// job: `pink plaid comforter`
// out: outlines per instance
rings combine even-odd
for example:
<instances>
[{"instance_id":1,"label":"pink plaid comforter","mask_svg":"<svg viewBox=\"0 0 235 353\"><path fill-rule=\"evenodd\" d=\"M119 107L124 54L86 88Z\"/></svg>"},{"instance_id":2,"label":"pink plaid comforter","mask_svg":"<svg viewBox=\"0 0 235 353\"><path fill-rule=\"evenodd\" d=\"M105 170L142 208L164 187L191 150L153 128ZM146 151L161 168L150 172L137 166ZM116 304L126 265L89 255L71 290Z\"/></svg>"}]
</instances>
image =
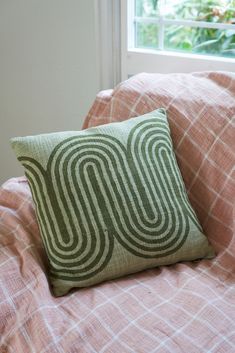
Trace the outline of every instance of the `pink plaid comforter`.
<instances>
[{"instance_id":1,"label":"pink plaid comforter","mask_svg":"<svg viewBox=\"0 0 235 353\"><path fill-rule=\"evenodd\" d=\"M189 196L206 234L217 251L216 259L165 266L101 284L87 289L77 290L64 297L54 298L51 294L47 278L47 262L40 238L30 191L25 177L12 179L3 185L0 192L0 353L7 353L47 353L152 353L156 352L163 353L222 353L235 352L235 180L234 176L235 154L235 75L222 73L199 73L195 74L156 75L141 74L121 84L113 90L100 92L85 122L84 127L120 120L144 113L164 106L168 112L175 150Z\"/></svg>"}]
</instances>

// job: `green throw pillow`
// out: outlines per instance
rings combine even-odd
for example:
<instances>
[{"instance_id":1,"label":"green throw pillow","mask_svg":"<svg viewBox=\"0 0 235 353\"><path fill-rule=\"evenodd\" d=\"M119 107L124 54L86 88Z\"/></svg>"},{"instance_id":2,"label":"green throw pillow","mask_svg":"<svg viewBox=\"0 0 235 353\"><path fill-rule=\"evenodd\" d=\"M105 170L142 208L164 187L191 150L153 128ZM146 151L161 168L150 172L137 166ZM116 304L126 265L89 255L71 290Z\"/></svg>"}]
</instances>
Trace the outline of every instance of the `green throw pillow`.
<instances>
[{"instance_id":1,"label":"green throw pillow","mask_svg":"<svg viewBox=\"0 0 235 353\"><path fill-rule=\"evenodd\" d=\"M19 160L25 169L36 207L36 212L41 234L50 264L50 278L55 296L65 295L72 287L84 287L156 266L170 264L182 261L213 257L214 253L198 222L197 218L189 202L173 150L166 113L162 108L148 114L125 121L96 127L81 131L65 132L15 138L11 140L13 148Z\"/></svg>"}]
</instances>

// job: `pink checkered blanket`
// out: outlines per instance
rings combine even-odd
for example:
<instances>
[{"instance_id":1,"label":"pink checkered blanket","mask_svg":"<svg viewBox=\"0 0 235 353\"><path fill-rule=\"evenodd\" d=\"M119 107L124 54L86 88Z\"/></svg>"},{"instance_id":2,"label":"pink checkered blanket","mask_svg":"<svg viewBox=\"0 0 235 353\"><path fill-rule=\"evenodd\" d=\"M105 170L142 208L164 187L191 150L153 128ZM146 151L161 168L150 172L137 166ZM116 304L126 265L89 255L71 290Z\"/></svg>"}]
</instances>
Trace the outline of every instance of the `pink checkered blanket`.
<instances>
[{"instance_id":1,"label":"pink checkered blanket","mask_svg":"<svg viewBox=\"0 0 235 353\"><path fill-rule=\"evenodd\" d=\"M152 74L140 74L120 84L114 89L99 93L84 123L84 127L92 126L113 121L120 121L162 107L167 109L174 146L178 161L191 202L207 235L217 252L216 258L212 260L205 260L160 267L84 289L76 290L64 297L56 298L52 296L47 280L47 261L40 237L29 187L25 177L11 179L3 185L0 191L0 353L130 353L182 353L209 353L235 352L235 178L234 174L235 158L235 75L223 72L217 73L175 74L168 75Z\"/></svg>"}]
</instances>

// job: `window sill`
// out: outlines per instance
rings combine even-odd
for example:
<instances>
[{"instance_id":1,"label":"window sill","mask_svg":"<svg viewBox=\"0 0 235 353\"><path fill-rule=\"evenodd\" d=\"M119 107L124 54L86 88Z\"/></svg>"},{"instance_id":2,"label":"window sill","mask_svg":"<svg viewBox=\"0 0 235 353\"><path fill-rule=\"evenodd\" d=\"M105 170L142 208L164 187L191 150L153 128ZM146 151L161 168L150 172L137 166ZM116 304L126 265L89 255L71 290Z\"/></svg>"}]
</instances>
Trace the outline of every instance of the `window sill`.
<instances>
[{"instance_id":1,"label":"window sill","mask_svg":"<svg viewBox=\"0 0 235 353\"><path fill-rule=\"evenodd\" d=\"M126 53L125 67L123 67L122 74L122 79L125 79L129 76L141 72L157 72L161 73L182 72L209 71L226 71L235 72L235 59L208 55L198 55L185 53L166 51L160 51L148 49L129 48Z\"/></svg>"}]
</instances>

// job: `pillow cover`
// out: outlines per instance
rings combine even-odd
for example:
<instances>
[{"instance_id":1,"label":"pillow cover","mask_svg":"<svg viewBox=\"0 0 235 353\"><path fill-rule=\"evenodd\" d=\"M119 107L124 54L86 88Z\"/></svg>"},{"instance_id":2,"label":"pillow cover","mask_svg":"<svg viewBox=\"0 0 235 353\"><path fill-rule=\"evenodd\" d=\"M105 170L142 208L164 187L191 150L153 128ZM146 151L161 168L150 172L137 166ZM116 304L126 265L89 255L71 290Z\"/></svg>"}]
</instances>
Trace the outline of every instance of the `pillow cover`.
<instances>
[{"instance_id":1,"label":"pillow cover","mask_svg":"<svg viewBox=\"0 0 235 353\"><path fill-rule=\"evenodd\" d=\"M214 253L198 222L197 218L188 200L181 175L174 155L166 113L162 108L150 113L119 123L113 123L77 132L65 132L15 138L11 140L12 146L19 160L25 169L36 207L37 218L50 265L50 278L55 296L65 295L72 287L83 287L159 265L164 265L182 261L213 257Z\"/></svg>"}]
</instances>

